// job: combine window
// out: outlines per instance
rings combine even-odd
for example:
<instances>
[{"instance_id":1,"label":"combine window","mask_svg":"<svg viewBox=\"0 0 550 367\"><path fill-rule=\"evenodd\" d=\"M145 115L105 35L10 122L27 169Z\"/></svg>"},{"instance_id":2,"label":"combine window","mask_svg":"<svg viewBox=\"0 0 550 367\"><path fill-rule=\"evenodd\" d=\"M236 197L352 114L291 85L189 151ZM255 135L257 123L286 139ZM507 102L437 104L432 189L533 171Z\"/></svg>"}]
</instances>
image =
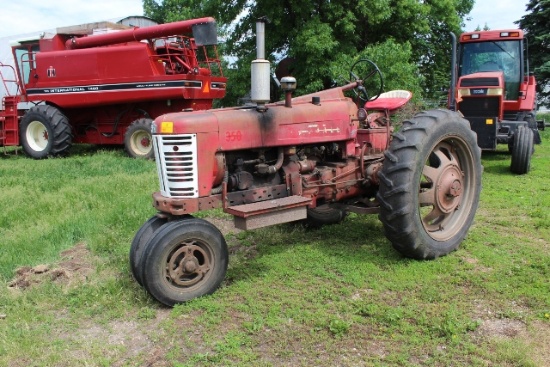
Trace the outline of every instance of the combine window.
<instances>
[{"instance_id":1,"label":"combine window","mask_svg":"<svg viewBox=\"0 0 550 367\"><path fill-rule=\"evenodd\" d=\"M26 86L29 83L31 71L36 69L35 53L39 52L39 44L26 44L15 48L15 52L16 60L18 64L20 74Z\"/></svg>"},{"instance_id":2,"label":"combine window","mask_svg":"<svg viewBox=\"0 0 550 367\"><path fill-rule=\"evenodd\" d=\"M522 44L519 40L512 41L489 41L461 44L458 77L478 72L501 71L504 73L505 82L506 100L517 100L519 95L519 87L523 76L522 69L523 64L522 59Z\"/></svg>"}]
</instances>

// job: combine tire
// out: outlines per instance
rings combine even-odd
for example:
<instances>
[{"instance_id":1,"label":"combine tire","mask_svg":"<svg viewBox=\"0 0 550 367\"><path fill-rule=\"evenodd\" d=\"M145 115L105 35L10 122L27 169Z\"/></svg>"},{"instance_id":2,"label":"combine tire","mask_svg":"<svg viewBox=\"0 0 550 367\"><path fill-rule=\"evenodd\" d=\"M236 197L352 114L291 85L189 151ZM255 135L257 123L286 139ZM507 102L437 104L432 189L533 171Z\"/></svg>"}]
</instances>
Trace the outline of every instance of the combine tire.
<instances>
[{"instance_id":1,"label":"combine tire","mask_svg":"<svg viewBox=\"0 0 550 367\"><path fill-rule=\"evenodd\" d=\"M321 205L315 208L307 209L307 215L306 226L313 228L318 228L324 225L336 224L341 222L346 216L346 212L342 210L329 207L328 205Z\"/></svg>"},{"instance_id":2,"label":"combine tire","mask_svg":"<svg viewBox=\"0 0 550 367\"><path fill-rule=\"evenodd\" d=\"M140 158L151 159L155 156L152 147L152 143L151 126L152 120L148 118L142 118L133 122L126 130L124 138L124 143L125 149L129 156L135 158Z\"/></svg>"},{"instance_id":3,"label":"combine tire","mask_svg":"<svg viewBox=\"0 0 550 367\"><path fill-rule=\"evenodd\" d=\"M131 270L134 277L139 284L142 285L141 275L139 267L143 252L148 242L153 236L157 229L168 221L164 218L160 218L155 215L143 224L136 234L131 244L129 256Z\"/></svg>"},{"instance_id":4,"label":"combine tire","mask_svg":"<svg viewBox=\"0 0 550 367\"><path fill-rule=\"evenodd\" d=\"M38 159L64 154L68 151L72 144L72 138L71 129L66 116L60 110L55 107L47 105L41 105L33 107L27 111L22 120L20 126L20 139L22 147L26 154L33 158Z\"/></svg>"},{"instance_id":5,"label":"combine tire","mask_svg":"<svg viewBox=\"0 0 550 367\"><path fill-rule=\"evenodd\" d=\"M404 123L401 131L395 134L389 148L385 154L384 164L380 174L380 186L377 198L381 205L379 217L383 224L386 236L396 250L408 257L419 259L433 259L456 250L470 228L479 202L482 168L480 162L481 151L477 145L476 135L470 128L469 123L454 112L443 110L435 110L418 114Z\"/></svg>"},{"instance_id":6,"label":"combine tire","mask_svg":"<svg viewBox=\"0 0 550 367\"><path fill-rule=\"evenodd\" d=\"M520 126L516 131L513 138L513 143L510 170L516 174L524 174L529 173L531 157L534 151L534 135L532 130L525 126Z\"/></svg>"},{"instance_id":7,"label":"combine tire","mask_svg":"<svg viewBox=\"0 0 550 367\"><path fill-rule=\"evenodd\" d=\"M146 290L156 299L165 305L172 306L204 295L213 293L219 286L225 277L228 263L228 249L223 236L217 228L208 222L201 219L192 218L168 222L158 229L146 246L141 261L141 279Z\"/></svg>"}]
</instances>

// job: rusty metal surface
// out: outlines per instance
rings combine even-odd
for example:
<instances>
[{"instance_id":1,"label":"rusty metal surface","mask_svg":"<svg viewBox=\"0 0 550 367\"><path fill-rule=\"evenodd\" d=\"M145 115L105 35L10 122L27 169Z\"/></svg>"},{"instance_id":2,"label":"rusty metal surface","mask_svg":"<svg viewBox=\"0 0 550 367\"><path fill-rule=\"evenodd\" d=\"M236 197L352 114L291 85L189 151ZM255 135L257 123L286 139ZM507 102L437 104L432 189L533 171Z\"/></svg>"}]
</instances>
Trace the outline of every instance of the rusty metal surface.
<instances>
[{"instance_id":1,"label":"rusty metal surface","mask_svg":"<svg viewBox=\"0 0 550 367\"><path fill-rule=\"evenodd\" d=\"M226 208L225 211L230 214L240 217L245 218L271 212L281 211L297 207L306 207L311 201L311 199L300 196L290 196L285 198L263 201L249 204L245 204Z\"/></svg>"},{"instance_id":2,"label":"rusty metal surface","mask_svg":"<svg viewBox=\"0 0 550 367\"><path fill-rule=\"evenodd\" d=\"M236 228L243 230L248 230L255 229L288 222L306 219L307 215L307 210L306 206L302 206L273 212L270 212L245 218L234 216L234 224Z\"/></svg>"}]
</instances>

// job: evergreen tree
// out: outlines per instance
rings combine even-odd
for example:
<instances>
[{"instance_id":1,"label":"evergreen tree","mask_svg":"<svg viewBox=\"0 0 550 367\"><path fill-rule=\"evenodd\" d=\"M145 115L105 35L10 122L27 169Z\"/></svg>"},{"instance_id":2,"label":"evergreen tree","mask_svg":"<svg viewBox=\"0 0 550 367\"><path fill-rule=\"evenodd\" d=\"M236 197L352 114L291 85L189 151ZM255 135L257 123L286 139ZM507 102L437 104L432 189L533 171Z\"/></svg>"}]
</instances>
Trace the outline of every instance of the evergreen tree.
<instances>
[{"instance_id":1,"label":"evergreen tree","mask_svg":"<svg viewBox=\"0 0 550 367\"><path fill-rule=\"evenodd\" d=\"M527 33L527 37L529 42L529 48L530 68L534 73L538 84L537 89L539 95L538 102L542 105L550 107L550 0L530 0L526 9L528 13L515 23Z\"/></svg>"}]
</instances>

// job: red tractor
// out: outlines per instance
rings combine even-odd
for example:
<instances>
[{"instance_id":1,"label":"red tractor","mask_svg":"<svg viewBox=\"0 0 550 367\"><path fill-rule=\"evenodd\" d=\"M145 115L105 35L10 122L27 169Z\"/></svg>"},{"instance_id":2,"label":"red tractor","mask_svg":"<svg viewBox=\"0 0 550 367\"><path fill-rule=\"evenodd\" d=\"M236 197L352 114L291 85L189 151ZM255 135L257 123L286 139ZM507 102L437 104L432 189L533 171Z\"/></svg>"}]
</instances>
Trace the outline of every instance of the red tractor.
<instances>
[{"instance_id":1,"label":"red tractor","mask_svg":"<svg viewBox=\"0 0 550 367\"><path fill-rule=\"evenodd\" d=\"M83 143L107 145L123 145L131 157L153 157L150 128L153 119L161 114L189 109L202 110L211 108L213 99L225 97L226 80L223 76L216 48L216 25L213 18L202 18L140 28L134 28L99 34L88 35L92 30L85 25L60 29L51 37L19 41L11 46L16 67L0 64L0 74L6 90L12 92L2 98L3 108L0 112L0 146L21 146L28 155L37 159L66 153L73 143ZM34 105L27 110L17 108L22 101Z\"/></svg>"},{"instance_id":2,"label":"red tractor","mask_svg":"<svg viewBox=\"0 0 550 367\"><path fill-rule=\"evenodd\" d=\"M453 52L452 96L449 108L460 111L470 123L472 128L477 134L478 144L482 150L495 151L498 143L507 144L511 155L511 171L517 174L524 174L529 171L531 158L534 151L534 144L540 144L541 140L538 129L544 129L544 122L535 120L536 92L536 82L534 76L530 74L523 30L502 30L480 31L465 33L460 36L458 47L458 63L455 52ZM456 46L456 38L453 34L453 42Z\"/></svg>"},{"instance_id":3,"label":"red tractor","mask_svg":"<svg viewBox=\"0 0 550 367\"><path fill-rule=\"evenodd\" d=\"M215 291L224 278L228 263L228 249L223 236L216 227L203 219L193 218L192 213L218 208L234 216L235 227L247 230L293 221L306 220L315 225L338 223L349 213L378 214L390 243L403 255L418 259L433 259L455 250L466 236L477 209L481 186L480 149L468 122L455 112L444 110L423 112L404 122L401 130L394 134L389 114L406 104L412 95L406 91L382 92L382 76L377 66L369 60L361 60L354 64L350 73L353 80L346 85L295 98L290 97L297 81L292 77L282 77L281 85L286 94L285 102L269 103L269 63L264 56L264 21L257 22L258 58L252 64L252 99L257 103L253 106L165 114L155 119L152 128L155 155L161 190L153 194L153 205L158 212L137 231L130 248L130 266L135 279L158 301L171 306ZM371 95L364 86L367 79L380 84ZM360 65L368 67L363 80L354 75Z\"/></svg>"}]
</instances>

